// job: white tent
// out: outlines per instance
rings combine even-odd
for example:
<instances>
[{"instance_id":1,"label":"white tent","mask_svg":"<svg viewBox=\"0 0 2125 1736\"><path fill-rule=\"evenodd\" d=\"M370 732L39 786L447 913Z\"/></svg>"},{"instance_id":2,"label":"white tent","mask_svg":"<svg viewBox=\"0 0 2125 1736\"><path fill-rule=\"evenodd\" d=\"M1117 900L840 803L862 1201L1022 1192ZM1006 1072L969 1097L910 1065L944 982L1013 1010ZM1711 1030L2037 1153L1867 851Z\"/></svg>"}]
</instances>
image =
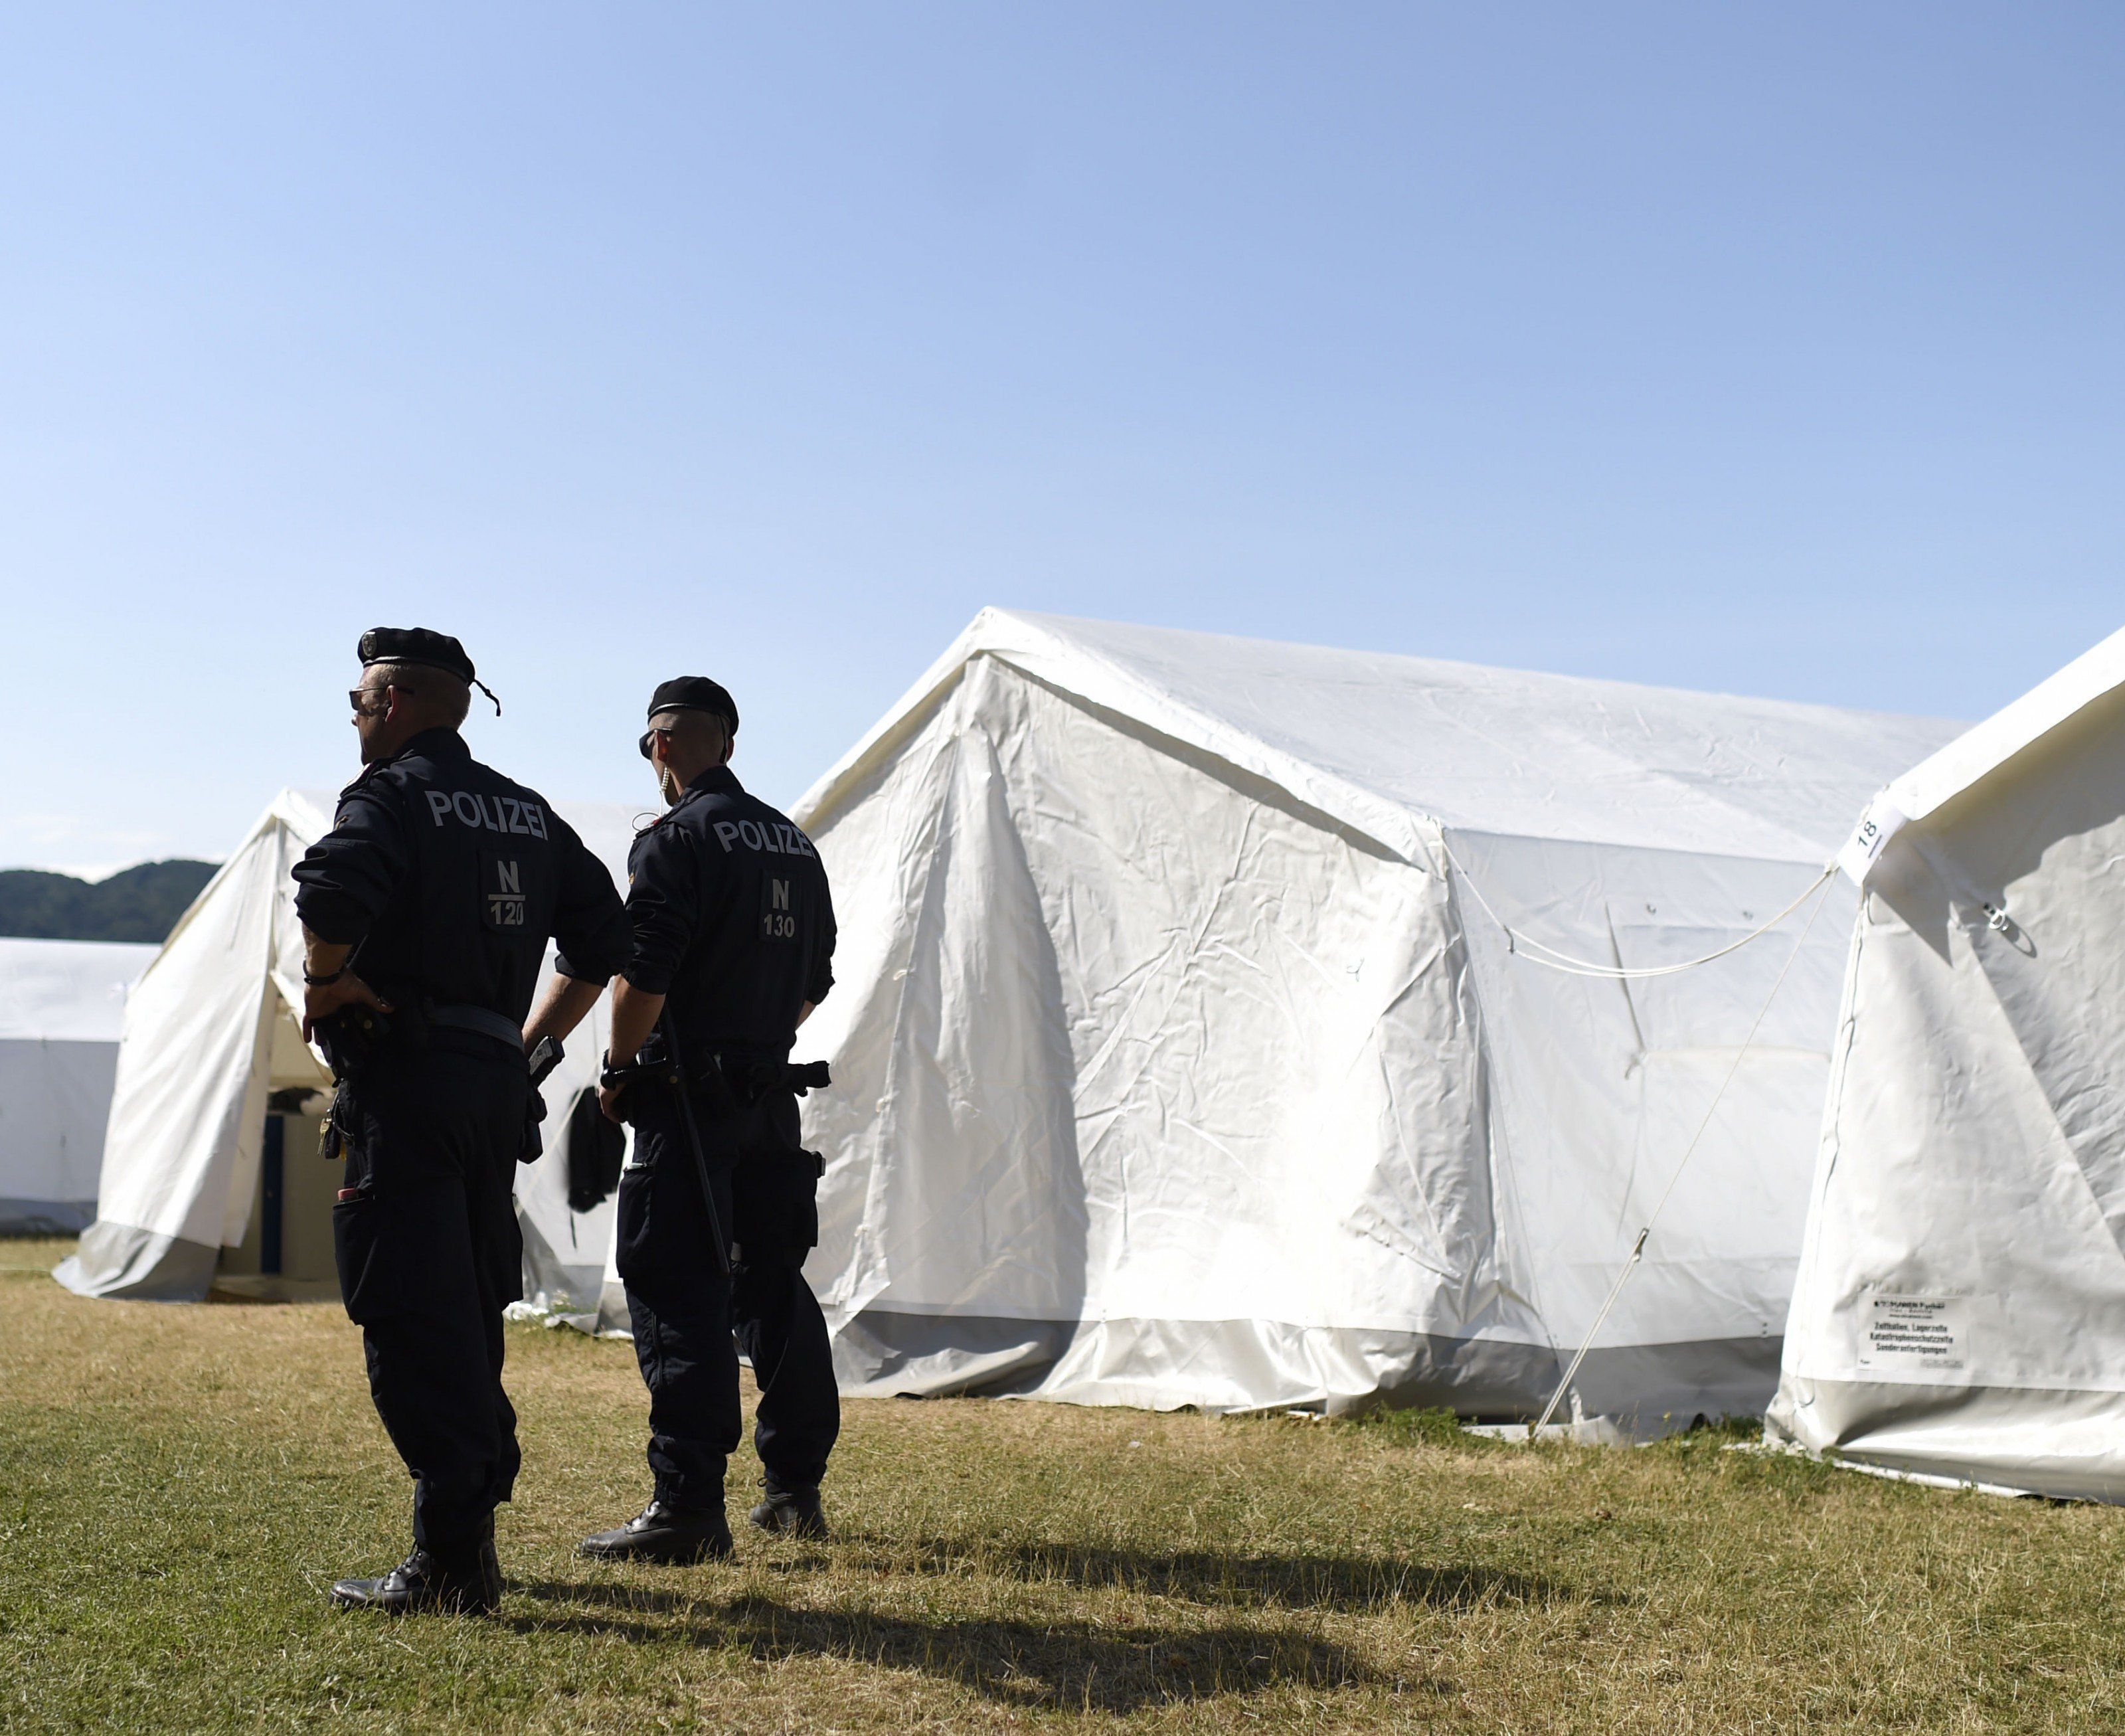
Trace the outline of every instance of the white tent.
<instances>
[{"instance_id":1,"label":"white tent","mask_svg":"<svg viewBox=\"0 0 2125 1736\"><path fill-rule=\"evenodd\" d=\"M156 954L153 946L91 941L0 938L0 1233L69 1233L82 1229L92 1214L126 990Z\"/></svg>"},{"instance_id":2,"label":"white tent","mask_svg":"<svg viewBox=\"0 0 2125 1736\"><path fill-rule=\"evenodd\" d=\"M832 872L841 934L836 991L801 1035L799 1054L831 1057L836 1084L807 1102L808 1133L829 1160L812 1276L828 1310L845 1388L872 1393L1010 1390L1076 1401L1220 1408L1419 1402L1523 1416L1549 1394L1788 959L1800 920L1703 969L1628 983L1539 969L1474 903L1473 889L1527 940L1628 967L1691 960L1758 927L1812 885L1867 794L1954 731L1934 722L1376 655L988 611L796 809ZM1650 1431L1665 1417L1761 1408L1774 1384L1835 1019L1843 921L1833 912L1794 966L1579 1379L1575 1408Z\"/></svg>"},{"instance_id":3,"label":"white tent","mask_svg":"<svg viewBox=\"0 0 2125 1736\"><path fill-rule=\"evenodd\" d=\"M282 1144L268 1103L292 1105L307 1090L313 1118L330 1080L299 1032L302 952L290 870L329 824L335 801L329 793L282 792L178 923L128 1000L94 1221L57 1276L83 1295L196 1300L232 1263L254 1275L260 1265L235 1257L257 1244L262 1166ZM547 1155L517 1172L517 1201L526 1244L527 1295L557 1313L587 1321L596 1314L611 1231L611 1202L582 1215L568 1207L563 1130L574 1094L594 1079L606 1031L605 1002L567 1043L567 1059L548 1082ZM318 1281L330 1273L329 1229L313 1224L332 1197L319 1178L337 1172L315 1158L313 1130L285 1155L286 1204L304 1215L289 1234L318 1252L304 1276ZM622 885L637 810L620 806L556 804Z\"/></svg>"},{"instance_id":4,"label":"white tent","mask_svg":"<svg viewBox=\"0 0 2125 1736\"><path fill-rule=\"evenodd\" d=\"M2121 632L1891 784L1872 804L1843 861L1867 889L1851 936L1841 1020L1803 1250L1770 1422L1771 1434L1882 1469L2068 1496L2125 1500L2125 1004L2117 986L2125 946L2125 632Z\"/></svg>"}]
</instances>

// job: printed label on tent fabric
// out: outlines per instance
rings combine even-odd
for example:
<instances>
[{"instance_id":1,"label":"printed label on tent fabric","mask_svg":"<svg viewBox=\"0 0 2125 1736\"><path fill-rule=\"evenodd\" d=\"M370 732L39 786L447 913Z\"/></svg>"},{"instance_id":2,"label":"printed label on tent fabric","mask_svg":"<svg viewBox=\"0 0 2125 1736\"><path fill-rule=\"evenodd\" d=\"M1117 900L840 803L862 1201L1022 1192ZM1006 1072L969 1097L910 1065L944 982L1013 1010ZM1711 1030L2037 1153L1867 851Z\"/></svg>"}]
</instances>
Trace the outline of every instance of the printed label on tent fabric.
<instances>
[{"instance_id":1,"label":"printed label on tent fabric","mask_svg":"<svg viewBox=\"0 0 2125 1736\"><path fill-rule=\"evenodd\" d=\"M1965 1368L1968 1348L1968 1298L1868 1292L1863 1296L1859 1367L1887 1371L1959 1371Z\"/></svg>"},{"instance_id":2,"label":"printed label on tent fabric","mask_svg":"<svg viewBox=\"0 0 2125 1736\"><path fill-rule=\"evenodd\" d=\"M1905 815L1892 804L1878 795L1863 814L1855 831L1838 854L1836 865L1857 885L1863 887L1875 862L1878 860L1889 841L1908 823Z\"/></svg>"}]
</instances>

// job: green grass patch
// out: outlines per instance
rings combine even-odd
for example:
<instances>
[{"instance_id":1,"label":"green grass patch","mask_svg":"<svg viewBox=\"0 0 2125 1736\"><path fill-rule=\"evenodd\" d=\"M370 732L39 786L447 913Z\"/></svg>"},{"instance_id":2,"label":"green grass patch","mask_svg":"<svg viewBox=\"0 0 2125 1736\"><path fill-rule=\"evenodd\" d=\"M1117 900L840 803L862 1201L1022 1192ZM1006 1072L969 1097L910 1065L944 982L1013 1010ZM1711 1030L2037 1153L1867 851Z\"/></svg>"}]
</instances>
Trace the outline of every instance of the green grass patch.
<instances>
[{"instance_id":1,"label":"green grass patch","mask_svg":"<svg viewBox=\"0 0 2125 1736\"><path fill-rule=\"evenodd\" d=\"M1443 1408L1373 1411L1354 1420L1347 1425L1378 1439L1406 1446L1470 1452L1494 1449L1499 1444L1485 1437L1468 1433L1456 1413Z\"/></svg>"},{"instance_id":2,"label":"green grass patch","mask_svg":"<svg viewBox=\"0 0 2125 1736\"><path fill-rule=\"evenodd\" d=\"M975 1401L851 1403L827 1495L836 1539L820 1547L742 1536L735 1564L681 1569L607 1567L577 1558L576 1540L634 1512L647 1491L643 1399L629 1347L530 1328L511 1331L510 1385L522 1413L526 1470L498 1530L508 1590L497 1617L382 1620L331 1611L323 1593L332 1577L386 1567L403 1551L409 1487L368 1406L356 1335L334 1307L183 1307L82 1302L45 1276L63 1244L0 1243L0 1724L9 1730L900 1731L1093 1726L1166 1730L2112 1730L2125 1720L2119 1513L1926 1490L1732 1447L1754 1425L1701 1428L1642 1451L1474 1441L1435 1412L1326 1424ZM756 1462L733 1465L733 1509L750 1499Z\"/></svg>"}]
</instances>

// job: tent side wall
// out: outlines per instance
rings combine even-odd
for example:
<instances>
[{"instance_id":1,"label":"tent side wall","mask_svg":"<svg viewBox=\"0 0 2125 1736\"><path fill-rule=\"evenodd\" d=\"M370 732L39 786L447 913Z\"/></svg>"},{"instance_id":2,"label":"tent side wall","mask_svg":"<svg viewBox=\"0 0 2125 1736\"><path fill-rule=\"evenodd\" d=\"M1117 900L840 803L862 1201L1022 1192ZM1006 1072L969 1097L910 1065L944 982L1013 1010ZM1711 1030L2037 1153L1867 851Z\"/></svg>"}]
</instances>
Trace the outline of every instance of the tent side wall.
<instances>
[{"instance_id":1,"label":"tent side wall","mask_svg":"<svg viewBox=\"0 0 2125 1736\"><path fill-rule=\"evenodd\" d=\"M846 804L813 822L848 936L836 991L803 1033L807 1051L836 1056L836 1088L807 1105L807 1134L832 1156L812 1276L831 1314L844 1382L853 1390L931 1392L983 1385L1076 1401L1237 1409L1286 1403L1366 1402L1383 1389L1495 1376L1485 1356L1464 1353L1472 1324L1512 1307L1496 1285L1482 1078L1462 954L1444 880L1231 766L981 658Z\"/></svg>"},{"instance_id":2,"label":"tent side wall","mask_svg":"<svg viewBox=\"0 0 2125 1736\"><path fill-rule=\"evenodd\" d=\"M0 1039L0 1234L77 1234L92 1220L104 1130L114 1087L118 1047L115 1041Z\"/></svg>"},{"instance_id":3,"label":"tent side wall","mask_svg":"<svg viewBox=\"0 0 2125 1736\"><path fill-rule=\"evenodd\" d=\"M2125 1317L2125 1012L2114 988L2125 929L2117 864L2125 858L2125 694L2112 692L1893 837L1876 866L1854 939L1839 1070L1828 1102L1805 1256L1793 1300L1780 1388L1769 1414L1773 1434L1867 1465L2062 1495L2125 1500L2125 1366L2118 1323Z\"/></svg>"},{"instance_id":4,"label":"tent side wall","mask_svg":"<svg viewBox=\"0 0 2125 1736\"><path fill-rule=\"evenodd\" d=\"M158 949L130 943L0 938L0 1234L78 1234L92 1219L126 993Z\"/></svg>"}]
</instances>

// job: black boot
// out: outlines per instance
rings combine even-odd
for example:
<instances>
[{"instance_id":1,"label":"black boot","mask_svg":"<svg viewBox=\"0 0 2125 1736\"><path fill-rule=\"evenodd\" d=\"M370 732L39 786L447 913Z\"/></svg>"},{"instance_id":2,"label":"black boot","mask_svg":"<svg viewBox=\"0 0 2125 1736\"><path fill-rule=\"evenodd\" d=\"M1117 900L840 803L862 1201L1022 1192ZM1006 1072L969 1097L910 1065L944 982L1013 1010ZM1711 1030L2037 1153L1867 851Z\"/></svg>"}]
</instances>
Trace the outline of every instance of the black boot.
<instances>
[{"instance_id":1,"label":"black boot","mask_svg":"<svg viewBox=\"0 0 2125 1736\"><path fill-rule=\"evenodd\" d=\"M829 1535L817 1487L787 1489L764 1481L765 1498L750 1512L749 1522L761 1531L817 1541L827 1540Z\"/></svg>"},{"instance_id":2,"label":"black boot","mask_svg":"<svg viewBox=\"0 0 2125 1736\"><path fill-rule=\"evenodd\" d=\"M502 1587L491 1532L474 1555L460 1562L449 1563L423 1548L416 1548L402 1564L379 1578L339 1580L331 1588L331 1600L340 1607L375 1609L393 1614L431 1611L474 1614L491 1614L498 1604Z\"/></svg>"},{"instance_id":3,"label":"black boot","mask_svg":"<svg viewBox=\"0 0 2125 1736\"><path fill-rule=\"evenodd\" d=\"M686 1564L706 1559L728 1559L735 1551L723 1508L677 1509L654 1498L642 1513L620 1527L587 1537L579 1546L579 1554L593 1558L614 1560L644 1560L669 1564Z\"/></svg>"}]
</instances>

